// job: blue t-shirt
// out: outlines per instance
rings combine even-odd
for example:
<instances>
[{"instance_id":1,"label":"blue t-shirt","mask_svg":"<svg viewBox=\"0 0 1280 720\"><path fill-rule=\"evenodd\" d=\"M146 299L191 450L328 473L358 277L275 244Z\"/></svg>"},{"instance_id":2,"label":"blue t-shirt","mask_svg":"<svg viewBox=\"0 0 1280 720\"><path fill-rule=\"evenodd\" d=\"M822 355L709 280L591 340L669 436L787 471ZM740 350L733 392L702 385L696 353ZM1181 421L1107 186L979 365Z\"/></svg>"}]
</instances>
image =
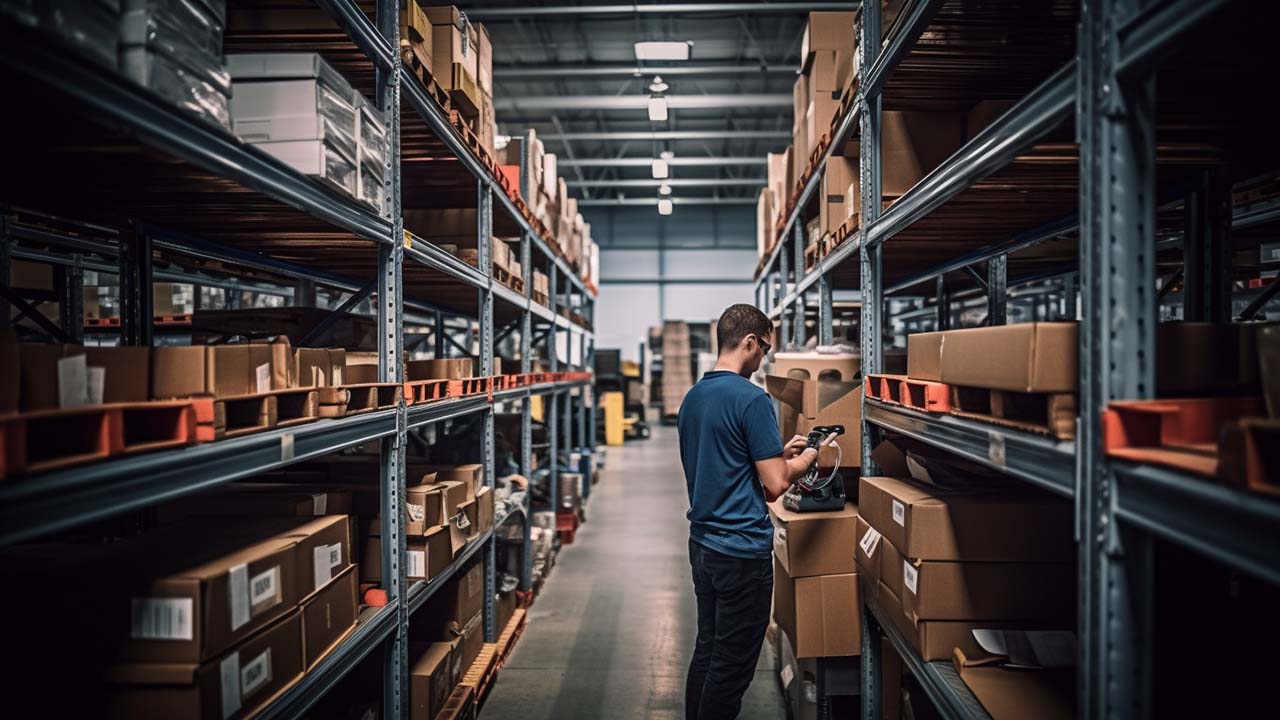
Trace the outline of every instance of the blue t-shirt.
<instances>
[{"instance_id":1,"label":"blue t-shirt","mask_svg":"<svg viewBox=\"0 0 1280 720\"><path fill-rule=\"evenodd\" d=\"M688 487L690 534L694 541L716 552L742 558L768 558L772 549L773 530L767 511L763 489L753 462L783 455L783 448L772 401L766 392L738 374L727 371L714 371L707 374L686 394L677 419L681 458Z\"/></svg>"}]
</instances>

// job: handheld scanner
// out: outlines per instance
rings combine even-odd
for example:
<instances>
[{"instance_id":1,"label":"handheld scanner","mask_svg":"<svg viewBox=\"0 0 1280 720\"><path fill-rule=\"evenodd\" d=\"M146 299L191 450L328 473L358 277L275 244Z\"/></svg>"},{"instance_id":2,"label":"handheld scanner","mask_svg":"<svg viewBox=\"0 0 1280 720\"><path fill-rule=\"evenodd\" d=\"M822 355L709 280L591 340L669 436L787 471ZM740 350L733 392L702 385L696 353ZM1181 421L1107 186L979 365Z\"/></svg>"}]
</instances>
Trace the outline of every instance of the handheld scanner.
<instances>
[{"instance_id":1,"label":"handheld scanner","mask_svg":"<svg viewBox=\"0 0 1280 720\"><path fill-rule=\"evenodd\" d=\"M838 436L845 434L845 427L842 425L831 425L829 426L818 426L811 429L807 436L807 441L806 446L810 448L818 448L823 440L830 435L834 434Z\"/></svg>"}]
</instances>

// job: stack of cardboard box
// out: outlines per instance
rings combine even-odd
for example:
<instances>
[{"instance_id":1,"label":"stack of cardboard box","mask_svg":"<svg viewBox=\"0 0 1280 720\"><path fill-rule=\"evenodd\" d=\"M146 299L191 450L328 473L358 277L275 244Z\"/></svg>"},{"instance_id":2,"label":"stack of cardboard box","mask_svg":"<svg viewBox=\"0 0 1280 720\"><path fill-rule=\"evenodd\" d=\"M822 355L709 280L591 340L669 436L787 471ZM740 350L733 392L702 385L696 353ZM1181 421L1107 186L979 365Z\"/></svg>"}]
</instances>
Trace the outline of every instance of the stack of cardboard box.
<instances>
[{"instance_id":1,"label":"stack of cardboard box","mask_svg":"<svg viewBox=\"0 0 1280 720\"><path fill-rule=\"evenodd\" d=\"M482 562L472 561L470 567L454 576L430 598L425 606L415 614L410 625L410 640L415 643L448 643L451 647L448 672L455 684L460 681L480 653L484 643L483 611L484 607L484 567ZM431 677L440 670L432 668ZM442 654L442 649L438 648L433 653ZM417 706L417 697L411 701ZM427 719L431 715L421 715Z\"/></svg>"},{"instance_id":2,"label":"stack of cardboard box","mask_svg":"<svg viewBox=\"0 0 1280 720\"><path fill-rule=\"evenodd\" d=\"M662 411L664 416L676 415L693 381L692 374L689 325L681 321L665 321L662 330Z\"/></svg>"},{"instance_id":3,"label":"stack of cardboard box","mask_svg":"<svg viewBox=\"0 0 1280 720\"><path fill-rule=\"evenodd\" d=\"M840 98L853 77L857 43L855 35L855 12L811 12L802 40L800 74L794 87L794 116L793 133L794 155L801 173L806 166L809 156L820 143L822 136L828 133L831 123L839 108Z\"/></svg>"}]
</instances>

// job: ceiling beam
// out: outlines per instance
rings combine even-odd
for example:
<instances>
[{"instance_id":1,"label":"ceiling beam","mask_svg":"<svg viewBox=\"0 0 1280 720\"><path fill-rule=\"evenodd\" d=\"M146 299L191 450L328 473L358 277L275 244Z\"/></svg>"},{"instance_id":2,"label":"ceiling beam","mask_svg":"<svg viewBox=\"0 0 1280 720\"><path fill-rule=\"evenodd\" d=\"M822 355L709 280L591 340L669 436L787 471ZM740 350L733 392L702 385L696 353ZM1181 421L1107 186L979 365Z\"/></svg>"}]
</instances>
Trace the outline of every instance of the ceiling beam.
<instances>
[{"instance_id":1,"label":"ceiling beam","mask_svg":"<svg viewBox=\"0 0 1280 720\"><path fill-rule=\"evenodd\" d=\"M578 199L577 203L578 207L636 206L656 206L658 201L657 197L643 197L641 198L626 198L608 199L604 198ZM757 204L757 200L752 198L698 197L688 198L670 198L674 205L753 205Z\"/></svg>"},{"instance_id":2,"label":"ceiling beam","mask_svg":"<svg viewBox=\"0 0 1280 720\"><path fill-rule=\"evenodd\" d=\"M623 131L609 132L573 132L542 134L537 136L545 142L600 141L659 141L706 140L791 139L792 133L786 130L772 131L761 131L715 130L713 131L666 131L648 132L644 131L628 132Z\"/></svg>"},{"instance_id":3,"label":"ceiling beam","mask_svg":"<svg viewBox=\"0 0 1280 720\"><path fill-rule=\"evenodd\" d=\"M744 13L767 14L797 14L820 10L844 11L858 9L859 2L735 2L714 3L670 3L638 4L634 3L532 7L463 7L470 19L483 20L514 19L560 16L615 15L674 15Z\"/></svg>"},{"instance_id":4,"label":"ceiling beam","mask_svg":"<svg viewBox=\"0 0 1280 720\"><path fill-rule=\"evenodd\" d=\"M647 188L651 187L656 188L665 183L673 188L680 187L764 187L767 183L767 179L763 178L754 179L750 178L686 178L682 179L619 179L578 181L571 179L566 179L567 186L580 187Z\"/></svg>"},{"instance_id":5,"label":"ceiling beam","mask_svg":"<svg viewBox=\"0 0 1280 720\"><path fill-rule=\"evenodd\" d=\"M765 166L768 160L763 156L752 156L750 157L673 157L667 161L670 166L722 166L729 165L752 166ZM653 158L562 158L557 161L557 166L574 168L589 167L650 167Z\"/></svg>"},{"instance_id":6,"label":"ceiling beam","mask_svg":"<svg viewBox=\"0 0 1280 720\"><path fill-rule=\"evenodd\" d=\"M545 96L520 96L495 98L494 107L500 111L525 110L559 111L572 110L630 110L645 111L649 100L649 95L590 95L564 96L549 95ZM666 97L670 109L727 109L736 108L793 107L793 96L789 94L750 94L730 95L679 95Z\"/></svg>"},{"instance_id":7,"label":"ceiling beam","mask_svg":"<svg viewBox=\"0 0 1280 720\"><path fill-rule=\"evenodd\" d=\"M521 65L494 66L494 77L501 80L522 79L534 80L551 77L580 78L669 76L707 76L768 74L796 75L796 68L791 64L780 62L776 64L735 64L667 66L658 67L629 64L595 65L543 65L539 66Z\"/></svg>"}]
</instances>

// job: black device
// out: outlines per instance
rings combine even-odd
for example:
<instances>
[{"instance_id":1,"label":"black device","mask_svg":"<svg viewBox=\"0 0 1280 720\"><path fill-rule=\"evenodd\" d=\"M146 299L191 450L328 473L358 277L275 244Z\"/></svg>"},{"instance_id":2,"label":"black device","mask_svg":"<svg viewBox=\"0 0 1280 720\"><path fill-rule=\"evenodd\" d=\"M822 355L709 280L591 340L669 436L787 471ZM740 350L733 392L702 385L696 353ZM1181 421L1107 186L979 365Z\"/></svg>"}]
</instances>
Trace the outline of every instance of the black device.
<instances>
[{"instance_id":1,"label":"black device","mask_svg":"<svg viewBox=\"0 0 1280 720\"><path fill-rule=\"evenodd\" d=\"M794 512L813 512L839 510L843 508L846 502L843 483L839 481L840 449L836 443L837 453L836 467L825 477L820 478L817 459L811 464L804 475L798 479L782 497L783 506ZM806 437L806 448L818 449L824 439L833 434L839 436L845 434L845 428L841 425L813 427Z\"/></svg>"}]
</instances>

